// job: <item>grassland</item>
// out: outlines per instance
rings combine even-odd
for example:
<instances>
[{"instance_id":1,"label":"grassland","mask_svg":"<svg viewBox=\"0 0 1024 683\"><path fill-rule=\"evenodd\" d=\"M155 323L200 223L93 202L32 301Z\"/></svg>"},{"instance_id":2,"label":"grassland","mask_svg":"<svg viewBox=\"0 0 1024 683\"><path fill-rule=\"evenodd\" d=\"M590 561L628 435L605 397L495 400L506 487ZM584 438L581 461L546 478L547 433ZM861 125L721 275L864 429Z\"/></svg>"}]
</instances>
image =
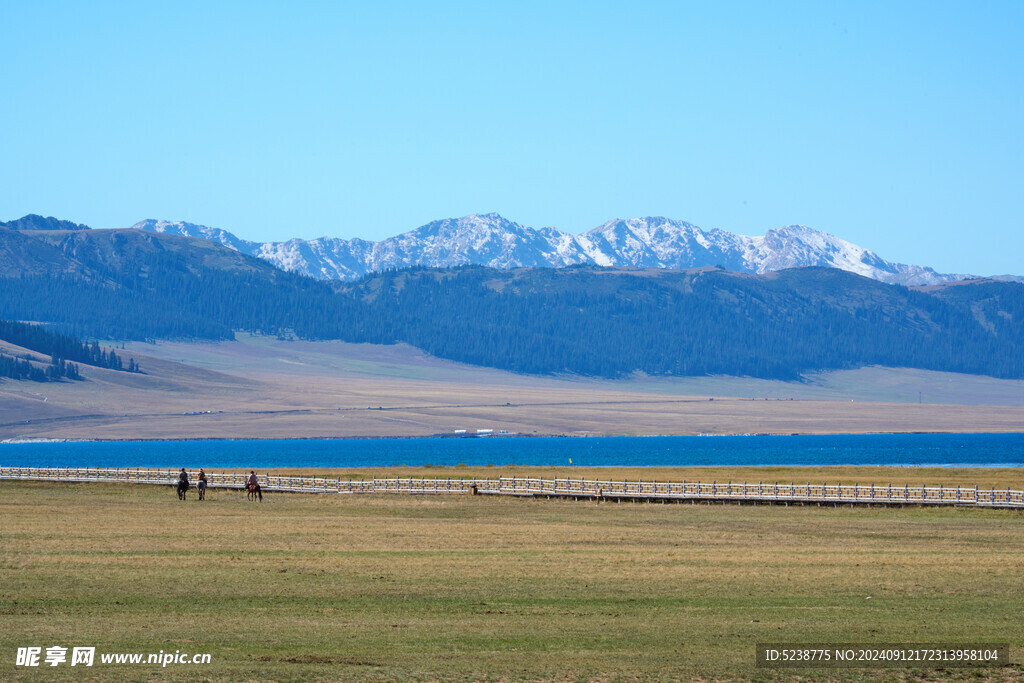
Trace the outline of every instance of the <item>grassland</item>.
<instances>
[{"instance_id":1,"label":"grassland","mask_svg":"<svg viewBox=\"0 0 1024 683\"><path fill-rule=\"evenodd\" d=\"M461 430L490 429L529 434L595 435L918 432L1003 432L1024 430L1024 382L907 370L870 368L815 377L801 383L735 378L635 378L621 381L526 376L442 361L405 346L388 347L327 342L289 342L263 337L240 336L240 341L217 344L132 344L123 352L141 362L145 376L83 367L87 381L46 384L0 381L0 439L323 438L373 436L425 436Z\"/></svg>"},{"instance_id":2,"label":"grassland","mask_svg":"<svg viewBox=\"0 0 1024 683\"><path fill-rule=\"evenodd\" d=\"M577 502L474 497L268 495L263 505L247 503L240 493L213 490L208 501L180 503L166 487L0 482L0 679L84 679L76 669L18 670L13 665L16 646L95 645L99 652L209 651L214 660L208 667L93 667L89 679L203 678L217 680L785 680L787 674L753 668L755 643L765 641L901 642L987 640L1024 645L1021 621L1024 517L1016 512L978 510L594 504ZM909 475L964 483L1021 480L1013 471L841 470L713 470L721 478L906 480ZM894 672L818 670L805 673L805 679L1019 680L1024 674L1018 649L1011 668L983 671ZM702 472L665 472L666 478L699 478Z\"/></svg>"}]
</instances>

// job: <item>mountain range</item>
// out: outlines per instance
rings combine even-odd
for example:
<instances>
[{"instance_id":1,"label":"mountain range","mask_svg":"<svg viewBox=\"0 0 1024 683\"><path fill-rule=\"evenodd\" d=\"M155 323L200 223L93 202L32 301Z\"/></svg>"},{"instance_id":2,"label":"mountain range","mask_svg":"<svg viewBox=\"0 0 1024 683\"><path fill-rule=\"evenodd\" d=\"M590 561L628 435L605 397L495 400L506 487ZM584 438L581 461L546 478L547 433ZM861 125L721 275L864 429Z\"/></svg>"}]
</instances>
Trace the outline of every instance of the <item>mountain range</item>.
<instances>
[{"instance_id":1,"label":"mountain range","mask_svg":"<svg viewBox=\"0 0 1024 683\"><path fill-rule=\"evenodd\" d=\"M834 267L783 268L762 275L710 267L684 269L576 264L560 267L493 268L473 265L444 268L414 267L381 271L353 281L319 280L285 270L216 241L135 229L94 230L49 219L23 221L22 230L0 225L0 319L49 323L58 331L89 339L232 339L236 331L375 344L407 343L440 358L522 372L604 376L720 374L792 379L811 371L878 365L1024 378L1024 284L980 279L923 286L894 286ZM422 247L424 235L401 236ZM465 244L452 247L456 255L469 249Z\"/></svg>"},{"instance_id":2,"label":"mountain range","mask_svg":"<svg viewBox=\"0 0 1024 683\"><path fill-rule=\"evenodd\" d=\"M131 226L139 230L210 240L267 261L280 268L324 280L355 280L371 273L417 266L440 267L479 265L500 269L586 265L678 269L719 266L732 271L763 274L788 268L813 266L837 268L890 284L927 285L966 279L971 275L939 273L928 267L887 261L871 251L824 232L800 225L791 225L767 231L764 236L742 236L718 229L705 230L687 222L660 217L611 220L583 234L575 235L549 227L537 229L515 223L494 212L435 221L408 232L378 242L324 237L310 240L292 239L282 242L257 242L244 240L224 230L190 223L149 219Z\"/></svg>"}]
</instances>

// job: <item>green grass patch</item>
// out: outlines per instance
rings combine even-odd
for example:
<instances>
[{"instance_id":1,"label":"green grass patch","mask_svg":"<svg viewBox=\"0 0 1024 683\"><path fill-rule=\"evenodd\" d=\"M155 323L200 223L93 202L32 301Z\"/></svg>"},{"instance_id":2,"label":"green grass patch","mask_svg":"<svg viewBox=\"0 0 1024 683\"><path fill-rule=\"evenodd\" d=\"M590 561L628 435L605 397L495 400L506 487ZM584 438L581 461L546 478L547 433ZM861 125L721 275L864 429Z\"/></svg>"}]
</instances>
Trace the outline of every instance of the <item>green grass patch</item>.
<instances>
[{"instance_id":1,"label":"green grass patch","mask_svg":"<svg viewBox=\"0 0 1024 683\"><path fill-rule=\"evenodd\" d=\"M756 642L861 642L994 641L1022 645L1024 515L1016 512L941 508L837 508L612 504L477 497L267 495L263 505L250 503L238 492L211 490L207 502L179 502L169 487L1 482L0 492L0 675L1 679L145 680L163 678L238 680L789 680L790 673L753 668ZM100 652L210 652L212 665L96 666L85 675L67 666L44 670L14 667L16 648L29 645L93 645ZM927 671L820 670L801 673L805 680L907 680L976 679L974 670ZM1024 676L1016 649L1013 667L982 671L981 679L1014 680Z\"/></svg>"}]
</instances>

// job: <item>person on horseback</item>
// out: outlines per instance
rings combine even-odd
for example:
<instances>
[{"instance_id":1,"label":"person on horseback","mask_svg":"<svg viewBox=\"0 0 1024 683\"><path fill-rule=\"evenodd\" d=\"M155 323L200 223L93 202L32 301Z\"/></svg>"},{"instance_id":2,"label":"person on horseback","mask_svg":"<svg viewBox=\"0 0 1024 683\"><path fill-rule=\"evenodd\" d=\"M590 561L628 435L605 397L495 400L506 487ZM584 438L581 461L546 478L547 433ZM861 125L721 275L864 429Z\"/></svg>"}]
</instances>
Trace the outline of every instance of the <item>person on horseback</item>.
<instances>
[{"instance_id":1,"label":"person on horseback","mask_svg":"<svg viewBox=\"0 0 1024 683\"><path fill-rule=\"evenodd\" d=\"M207 477L204 469L201 468L198 475L198 480L197 487L199 500L205 500L205 491L207 487Z\"/></svg>"},{"instance_id":2,"label":"person on horseback","mask_svg":"<svg viewBox=\"0 0 1024 683\"><path fill-rule=\"evenodd\" d=\"M248 494L248 498L254 501L258 499L262 503L262 491L254 470L252 470L246 482L245 487Z\"/></svg>"},{"instance_id":3,"label":"person on horseback","mask_svg":"<svg viewBox=\"0 0 1024 683\"><path fill-rule=\"evenodd\" d=\"M189 482L188 475L185 469L181 468L178 478L177 487L177 493L179 500L185 500L185 495L189 487Z\"/></svg>"}]
</instances>

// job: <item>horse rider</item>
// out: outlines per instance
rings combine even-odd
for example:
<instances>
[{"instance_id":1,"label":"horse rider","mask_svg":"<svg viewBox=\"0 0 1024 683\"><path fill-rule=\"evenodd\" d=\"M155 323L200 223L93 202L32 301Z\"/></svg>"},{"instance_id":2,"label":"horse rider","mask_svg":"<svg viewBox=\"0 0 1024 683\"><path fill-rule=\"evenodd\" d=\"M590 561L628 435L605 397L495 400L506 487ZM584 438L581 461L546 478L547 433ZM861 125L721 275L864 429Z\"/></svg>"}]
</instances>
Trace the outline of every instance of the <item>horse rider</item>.
<instances>
[{"instance_id":1,"label":"horse rider","mask_svg":"<svg viewBox=\"0 0 1024 683\"><path fill-rule=\"evenodd\" d=\"M188 476L185 469L183 467L179 473L177 485L177 493L179 500L185 500L185 495L189 487L189 483Z\"/></svg>"},{"instance_id":2,"label":"horse rider","mask_svg":"<svg viewBox=\"0 0 1024 683\"><path fill-rule=\"evenodd\" d=\"M205 491L207 487L207 477L204 469L201 468L198 475L198 480L197 487L200 501L205 499Z\"/></svg>"},{"instance_id":3,"label":"horse rider","mask_svg":"<svg viewBox=\"0 0 1024 683\"><path fill-rule=\"evenodd\" d=\"M248 479L246 483L246 488L249 490L254 490L258 485L258 481L257 476L254 470L252 470Z\"/></svg>"}]
</instances>

